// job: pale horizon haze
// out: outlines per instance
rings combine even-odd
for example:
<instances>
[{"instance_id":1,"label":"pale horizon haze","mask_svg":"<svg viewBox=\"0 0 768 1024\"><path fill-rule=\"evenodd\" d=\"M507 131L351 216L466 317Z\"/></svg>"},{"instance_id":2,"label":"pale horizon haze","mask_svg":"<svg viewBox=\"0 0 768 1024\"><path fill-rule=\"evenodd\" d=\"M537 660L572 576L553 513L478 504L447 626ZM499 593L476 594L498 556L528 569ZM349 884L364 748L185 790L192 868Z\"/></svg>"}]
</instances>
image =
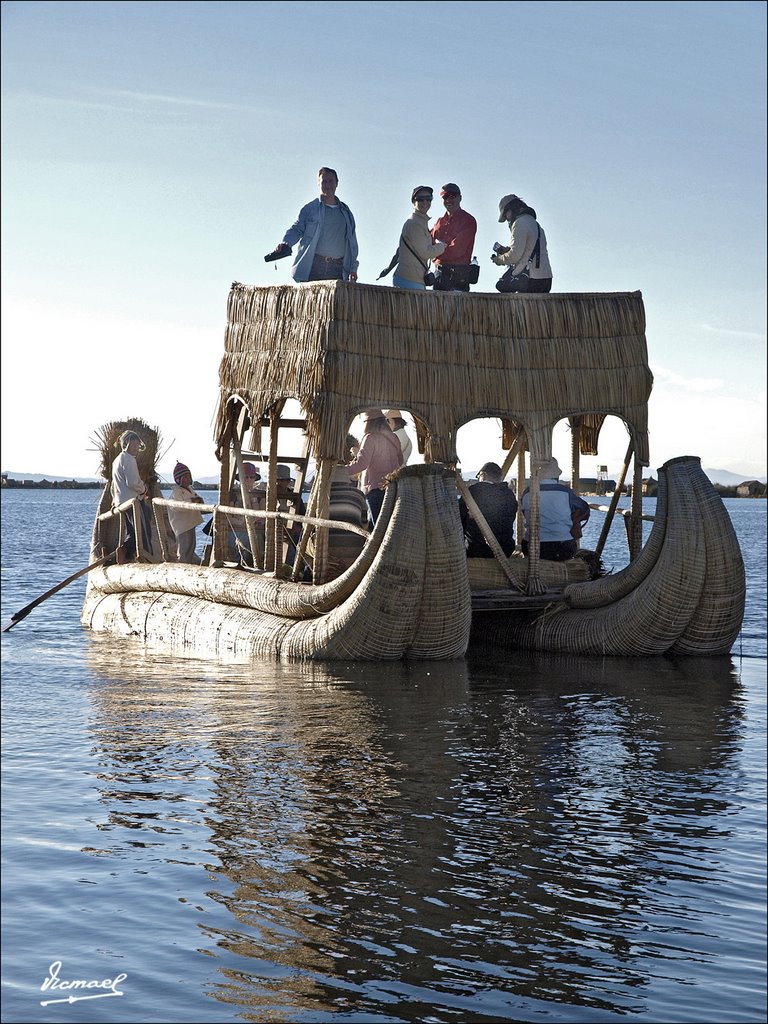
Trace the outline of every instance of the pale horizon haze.
<instances>
[{"instance_id":1,"label":"pale horizon haze","mask_svg":"<svg viewBox=\"0 0 768 1024\"><path fill-rule=\"evenodd\" d=\"M489 262L492 244L509 236L497 219L499 197L516 192L535 208L547 236L556 292L643 291L654 390L650 402L650 471L677 455L698 455L703 465L754 478L766 476L766 257L765 4L761 2L320 3L2 2L2 471L96 477L99 461L91 440L105 422L135 415L160 428L167 449L157 468L167 480L178 458L199 478L217 475L213 429L229 285L287 283L291 261L263 262L306 203L317 195L317 169L326 164L339 171L339 194L357 218L361 282L372 285L395 249L415 185L434 187L433 219L443 212L438 189L449 180L461 185L464 207L477 218L481 291L492 291L500 271ZM503 459L496 422L462 431L458 450L465 469ZM582 459L582 475L594 476L600 463L616 478L627 447L627 430L613 419L604 427L599 457ZM569 467L567 431L557 428L554 454Z\"/></svg>"}]
</instances>

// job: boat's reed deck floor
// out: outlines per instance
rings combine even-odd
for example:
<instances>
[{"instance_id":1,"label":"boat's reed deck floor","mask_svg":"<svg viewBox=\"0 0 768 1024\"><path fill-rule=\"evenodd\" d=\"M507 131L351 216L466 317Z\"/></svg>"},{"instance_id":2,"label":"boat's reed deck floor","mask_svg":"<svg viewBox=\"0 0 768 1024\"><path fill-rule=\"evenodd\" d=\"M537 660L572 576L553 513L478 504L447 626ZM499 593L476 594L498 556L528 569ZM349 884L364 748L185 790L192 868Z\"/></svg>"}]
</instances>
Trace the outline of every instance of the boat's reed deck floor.
<instances>
[{"instance_id":1,"label":"boat's reed deck floor","mask_svg":"<svg viewBox=\"0 0 768 1024\"><path fill-rule=\"evenodd\" d=\"M562 599L563 588L551 588L542 594L532 596L513 590L503 591L498 589L482 590L472 590L471 595L472 612L513 610L517 611L534 610L543 608Z\"/></svg>"}]
</instances>

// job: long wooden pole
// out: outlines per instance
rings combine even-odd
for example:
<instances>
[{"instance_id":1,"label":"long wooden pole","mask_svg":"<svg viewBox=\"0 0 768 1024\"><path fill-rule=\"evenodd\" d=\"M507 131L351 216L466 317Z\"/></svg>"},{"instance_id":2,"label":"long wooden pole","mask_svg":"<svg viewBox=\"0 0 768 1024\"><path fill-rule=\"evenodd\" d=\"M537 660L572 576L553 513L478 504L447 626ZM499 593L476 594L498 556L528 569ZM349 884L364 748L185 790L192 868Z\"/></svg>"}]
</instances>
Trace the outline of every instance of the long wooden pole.
<instances>
[{"instance_id":1,"label":"long wooden pole","mask_svg":"<svg viewBox=\"0 0 768 1024\"><path fill-rule=\"evenodd\" d=\"M630 440L620 477L617 482L596 549L596 555L601 555L606 542L607 538L624 484L634 449L634 445L632 440Z\"/></svg>"},{"instance_id":2,"label":"long wooden pole","mask_svg":"<svg viewBox=\"0 0 768 1024\"><path fill-rule=\"evenodd\" d=\"M493 552L509 582L517 589L519 589L519 582L510 568L508 560L496 537L478 505L472 496L470 489L457 470L456 477L457 487L464 501L471 516L477 523L484 538Z\"/></svg>"},{"instance_id":3,"label":"long wooden pole","mask_svg":"<svg viewBox=\"0 0 768 1024\"><path fill-rule=\"evenodd\" d=\"M8 623L2 627L2 632L8 631L31 612L37 606L67 586L93 569L99 567L116 554L115 550L74 573L58 584L12 615Z\"/></svg>"}]
</instances>

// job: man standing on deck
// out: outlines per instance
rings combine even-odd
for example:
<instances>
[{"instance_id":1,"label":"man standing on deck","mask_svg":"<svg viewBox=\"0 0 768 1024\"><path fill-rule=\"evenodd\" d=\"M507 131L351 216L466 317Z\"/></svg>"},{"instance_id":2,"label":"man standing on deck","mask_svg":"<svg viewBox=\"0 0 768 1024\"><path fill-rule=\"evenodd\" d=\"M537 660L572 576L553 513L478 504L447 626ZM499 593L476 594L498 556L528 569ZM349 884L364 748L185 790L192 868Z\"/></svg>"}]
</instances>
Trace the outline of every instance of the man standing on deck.
<instances>
[{"instance_id":1,"label":"man standing on deck","mask_svg":"<svg viewBox=\"0 0 768 1024\"><path fill-rule=\"evenodd\" d=\"M433 261L437 269L434 290L461 291L469 291L469 283L467 277L471 263L477 227L477 223L474 217L461 208L462 196L458 185L452 182L444 185L440 191L446 213L437 220L431 231L433 241L443 241L447 246L442 254Z\"/></svg>"},{"instance_id":2,"label":"man standing on deck","mask_svg":"<svg viewBox=\"0 0 768 1024\"><path fill-rule=\"evenodd\" d=\"M357 281L358 259L358 247L355 222L350 208L335 196L339 177L333 168L323 167L318 172L319 197L302 207L296 220L277 247L267 258L279 258L290 254L294 244L298 242L299 246L291 271L292 276L296 282L331 280Z\"/></svg>"}]
</instances>

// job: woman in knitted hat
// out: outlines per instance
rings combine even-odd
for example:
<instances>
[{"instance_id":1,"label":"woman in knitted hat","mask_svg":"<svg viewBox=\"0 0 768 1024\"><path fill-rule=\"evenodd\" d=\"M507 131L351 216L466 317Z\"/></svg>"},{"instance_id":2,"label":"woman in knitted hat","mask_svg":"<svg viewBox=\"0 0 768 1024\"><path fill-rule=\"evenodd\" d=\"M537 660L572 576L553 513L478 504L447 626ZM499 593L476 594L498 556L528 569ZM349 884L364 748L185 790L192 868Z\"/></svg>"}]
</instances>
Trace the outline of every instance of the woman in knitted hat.
<instances>
[{"instance_id":1,"label":"woman in knitted hat","mask_svg":"<svg viewBox=\"0 0 768 1024\"><path fill-rule=\"evenodd\" d=\"M362 415L365 423L363 440L356 458L347 466L350 476L359 476L362 490L366 498L369 512L369 522L371 526L376 523L384 498L384 482L386 477L403 465L403 455L400 441L391 430L381 409L366 409Z\"/></svg>"},{"instance_id":2,"label":"woman in knitted hat","mask_svg":"<svg viewBox=\"0 0 768 1024\"><path fill-rule=\"evenodd\" d=\"M178 563L200 564L200 559L196 554L196 528L202 521L202 514L196 510L170 508L168 511L171 528L176 538ZM173 474L176 485L171 492L171 500L203 504L203 499L192 489L192 475L189 467L177 461Z\"/></svg>"},{"instance_id":3,"label":"woman in knitted hat","mask_svg":"<svg viewBox=\"0 0 768 1024\"><path fill-rule=\"evenodd\" d=\"M114 444L122 450L112 463L112 482L111 486L113 509L127 501L139 497L142 501L141 506L144 547L151 552L151 514L149 502L149 490L139 473L137 459L139 452L144 450L145 446L139 435L134 430L124 430ZM136 554L136 533L133 513L132 509L125 512L127 534L124 544L116 551L116 561L120 565Z\"/></svg>"}]
</instances>

